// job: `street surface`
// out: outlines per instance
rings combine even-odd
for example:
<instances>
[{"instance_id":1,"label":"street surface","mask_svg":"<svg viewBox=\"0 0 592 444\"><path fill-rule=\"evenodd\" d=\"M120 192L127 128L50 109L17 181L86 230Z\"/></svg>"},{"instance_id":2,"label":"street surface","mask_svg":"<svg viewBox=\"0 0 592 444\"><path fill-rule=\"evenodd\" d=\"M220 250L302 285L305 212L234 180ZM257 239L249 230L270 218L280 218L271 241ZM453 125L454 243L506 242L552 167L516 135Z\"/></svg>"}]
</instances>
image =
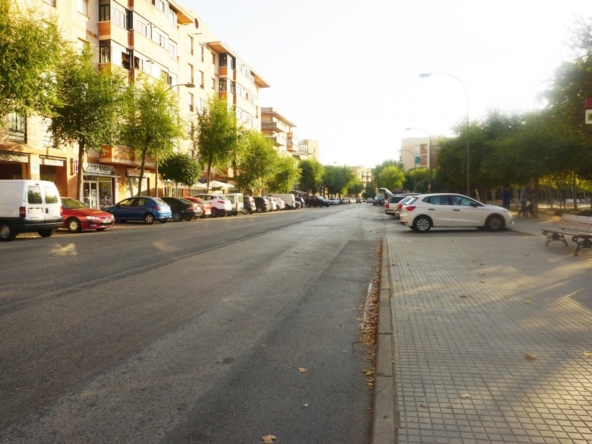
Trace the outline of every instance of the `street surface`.
<instances>
[{"instance_id":1,"label":"street surface","mask_svg":"<svg viewBox=\"0 0 592 444\"><path fill-rule=\"evenodd\" d=\"M359 321L368 285L379 261L376 252L386 227L382 208L359 204L187 222L147 225L139 223L119 224L108 232L58 233L49 239L18 238L12 242L0 244L1 269L0 306L1 343L0 350L0 443L181 443L260 443L262 436L275 435L278 443L364 443L369 441L371 396L363 370L371 365L366 360L366 351L359 343Z\"/></svg>"}]
</instances>

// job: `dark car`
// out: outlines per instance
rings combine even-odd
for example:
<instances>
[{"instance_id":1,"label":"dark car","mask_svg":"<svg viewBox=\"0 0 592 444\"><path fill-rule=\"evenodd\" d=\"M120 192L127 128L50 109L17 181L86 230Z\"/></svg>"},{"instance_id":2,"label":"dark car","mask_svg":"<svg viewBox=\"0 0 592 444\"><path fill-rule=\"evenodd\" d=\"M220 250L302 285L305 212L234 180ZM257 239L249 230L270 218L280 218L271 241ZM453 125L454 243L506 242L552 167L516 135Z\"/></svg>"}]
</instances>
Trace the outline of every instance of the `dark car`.
<instances>
[{"instance_id":1,"label":"dark car","mask_svg":"<svg viewBox=\"0 0 592 444\"><path fill-rule=\"evenodd\" d=\"M301 197L297 197L295 198L296 202L300 204L300 206L296 208L303 208L306 204L305 199Z\"/></svg>"},{"instance_id":2,"label":"dark car","mask_svg":"<svg viewBox=\"0 0 592 444\"><path fill-rule=\"evenodd\" d=\"M201 217L203 214L202 206L199 204L191 201L184 198L170 197L164 197L162 198L171 208L173 221L178 222L184 219L188 221L192 220L192 219Z\"/></svg>"},{"instance_id":3,"label":"dark car","mask_svg":"<svg viewBox=\"0 0 592 444\"><path fill-rule=\"evenodd\" d=\"M113 226L115 222L113 215L107 212L91 208L79 201L69 197L62 197L62 209L63 227L74 233L84 230L93 230L102 231Z\"/></svg>"},{"instance_id":4,"label":"dark car","mask_svg":"<svg viewBox=\"0 0 592 444\"><path fill-rule=\"evenodd\" d=\"M308 196L306 200L306 206L309 207L320 207L324 206L328 207L330 204L329 200L328 200L321 196Z\"/></svg>"},{"instance_id":5,"label":"dark car","mask_svg":"<svg viewBox=\"0 0 592 444\"><path fill-rule=\"evenodd\" d=\"M266 198L262 197L254 197L256 212L258 213L270 211L272 210L268 200Z\"/></svg>"},{"instance_id":6,"label":"dark car","mask_svg":"<svg viewBox=\"0 0 592 444\"><path fill-rule=\"evenodd\" d=\"M146 196L139 196L125 199L112 206L104 207L103 210L112 214L117 221L125 222L129 220L142 220L147 224L152 224L157 220L165 224L172 215L171 208L166 202L159 198Z\"/></svg>"},{"instance_id":7,"label":"dark car","mask_svg":"<svg viewBox=\"0 0 592 444\"><path fill-rule=\"evenodd\" d=\"M243 196L243 201L245 213L251 214L256 211L256 206L254 198L250 196Z\"/></svg>"}]
</instances>

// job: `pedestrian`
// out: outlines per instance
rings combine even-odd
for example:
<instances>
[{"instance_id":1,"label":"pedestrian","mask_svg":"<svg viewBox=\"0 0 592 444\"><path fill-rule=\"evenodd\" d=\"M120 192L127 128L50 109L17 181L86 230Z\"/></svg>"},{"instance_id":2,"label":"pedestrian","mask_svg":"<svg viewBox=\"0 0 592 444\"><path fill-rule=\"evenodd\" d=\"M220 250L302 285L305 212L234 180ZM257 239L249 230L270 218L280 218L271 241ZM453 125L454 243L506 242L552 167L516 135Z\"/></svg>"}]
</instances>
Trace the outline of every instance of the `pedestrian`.
<instances>
[{"instance_id":1,"label":"pedestrian","mask_svg":"<svg viewBox=\"0 0 592 444\"><path fill-rule=\"evenodd\" d=\"M506 186L503 191L502 194L502 206L507 209L509 210L510 209L511 197L511 193L510 188Z\"/></svg>"},{"instance_id":2,"label":"pedestrian","mask_svg":"<svg viewBox=\"0 0 592 444\"><path fill-rule=\"evenodd\" d=\"M531 216L529 217L533 217L534 213L535 195L534 191L532 189L529 195L529 203L527 207L527 214L528 214Z\"/></svg>"},{"instance_id":3,"label":"pedestrian","mask_svg":"<svg viewBox=\"0 0 592 444\"><path fill-rule=\"evenodd\" d=\"M518 219L522 215L523 218L528 218L527 210L527 206L528 196L529 195L528 190L526 185L525 185L521 188L520 195L520 209L518 213Z\"/></svg>"}]
</instances>

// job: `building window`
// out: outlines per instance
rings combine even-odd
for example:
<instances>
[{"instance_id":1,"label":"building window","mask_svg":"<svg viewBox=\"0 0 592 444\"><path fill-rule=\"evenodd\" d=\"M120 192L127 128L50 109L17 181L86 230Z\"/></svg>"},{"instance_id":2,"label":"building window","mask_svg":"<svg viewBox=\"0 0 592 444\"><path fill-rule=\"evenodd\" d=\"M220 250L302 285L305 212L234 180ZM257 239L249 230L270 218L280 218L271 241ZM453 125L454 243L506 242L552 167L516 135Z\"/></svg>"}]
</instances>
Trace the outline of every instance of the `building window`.
<instances>
[{"instance_id":1,"label":"building window","mask_svg":"<svg viewBox=\"0 0 592 444\"><path fill-rule=\"evenodd\" d=\"M216 88L216 81L213 77L211 80L211 87L214 91Z\"/></svg>"},{"instance_id":2,"label":"building window","mask_svg":"<svg viewBox=\"0 0 592 444\"><path fill-rule=\"evenodd\" d=\"M151 38L150 33L150 28L147 22L135 15L135 19L133 28L141 34L148 38Z\"/></svg>"},{"instance_id":3,"label":"building window","mask_svg":"<svg viewBox=\"0 0 592 444\"><path fill-rule=\"evenodd\" d=\"M219 66L222 67L226 67L227 65L228 55L226 54L220 54L219 57Z\"/></svg>"},{"instance_id":4,"label":"building window","mask_svg":"<svg viewBox=\"0 0 592 444\"><path fill-rule=\"evenodd\" d=\"M216 63L216 54L212 52L211 55L211 60L213 65L217 64Z\"/></svg>"},{"instance_id":5,"label":"building window","mask_svg":"<svg viewBox=\"0 0 592 444\"><path fill-rule=\"evenodd\" d=\"M43 130L43 146L46 147L56 147L55 139L52 131L51 130L51 119L43 119L43 124L42 122Z\"/></svg>"},{"instance_id":6,"label":"building window","mask_svg":"<svg viewBox=\"0 0 592 444\"><path fill-rule=\"evenodd\" d=\"M201 88L204 88L204 73L201 71L199 71L199 84Z\"/></svg>"},{"instance_id":7,"label":"building window","mask_svg":"<svg viewBox=\"0 0 592 444\"><path fill-rule=\"evenodd\" d=\"M188 93L188 101L189 111L193 112L194 110L194 98L192 93Z\"/></svg>"},{"instance_id":8,"label":"building window","mask_svg":"<svg viewBox=\"0 0 592 444\"><path fill-rule=\"evenodd\" d=\"M194 83L194 78L193 74L194 74L192 65L188 64L187 77L188 75L187 83Z\"/></svg>"},{"instance_id":9,"label":"building window","mask_svg":"<svg viewBox=\"0 0 592 444\"><path fill-rule=\"evenodd\" d=\"M203 113L205 109L205 99L203 98L199 98L199 111Z\"/></svg>"},{"instance_id":10,"label":"building window","mask_svg":"<svg viewBox=\"0 0 592 444\"><path fill-rule=\"evenodd\" d=\"M204 60L204 46L200 44L198 49L199 53L198 55L201 61L203 62Z\"/></svg>"},{"instance_id":11,"label":"building window","mask_svg":"<svg viewBox=\"0 0 592 444\"><path fill-rule=\"evenodd\" d=\"M43 1L51 6L55 7L56 5L56 0L43 0Z\"/></svg>"},{"instance_id":12,"label":"building window","mask_svg":"<svg viewBox=\"0 0 592 444\"><path fill-rule=\"evenodd\" d=\"M154 3L157 8L158 9L162 12L165 12L165 2L162 0L155 0L155 3Z\"/></svg>"},{"instance_id":13,"label":"building window","mask_svg":"<svg viewBox=\"0 0 592 444\"><path fill-rule=\"evenodd\" d=\"M187 41L188 53L191 55L193 55L193 38L189 36L188 37Z\"/></svg>"},{"instance_id":14,"label":"building window","mask_svg":"<svg viewBox=\"0 0 592 444\"><path fill-rule=\"evenodd\" d=\"M78 6L77 4L78 10L78 12L87 16L88 16L88 0L78 0Z\"/></svg>"},{"instance_id":15,"label":"building window","mask_svg":"<svg viewBox=\"0 0 592 444\"><path fill-rule=\"evenodd\" d=\"M177 13L175 10L171 9L170 8L168 13L169 15L169 19L171 26L176 26L177 24Z\"/></svg>"},{"instance_id":16,"label":"building window","mask_svg":"<svg viewBox=\"0 0 592 444\"><path fill-rule=\"evenodd\" d=\"M127 29L126 10L122 7L116 4L114 4L114 13L113 22L124 29Z\"/></svg>"},{"instance_id":17,"label":"building window","mask_svg":"<svg viewBox=\"0 0 592 444\"><path fill-rule=\"evenodd\" d=\"M223 78L219 80L219 91L222 92L226 92L227 90L227 80Z\"/></svg>"},{"instance_id":18,"label":"building window","mask_svg":"<svg viewBox=\"0 0 592 444\"><path fill-rule=\"evenodd\" d=\"M177 59L177 45L175 42L169 41L169 49L171 58L175 60Z\"/></svg>"},{"instance_id":19,"label":"building window","mask_svg":"<svg viewBox=\"0 0 592 444\"><path fill-rule=\"evenodd\" d=\"M99 21L103 22L104 21L110 21L110 0L100 0L99 5Z\"/></svg>"},{"instance_id":20,"label":"building window","mask_svg":"<svg viewBox=\"0 0 592 444\"><path fill-rule=\"evenodd\" d=\"M9 141L20 142L27 142L26 133L26 116L21 114L13 113L9 113L9 124L8 128L9 132Z\"/></svg>"},{"instance_id":21,"label":"building window","mask_svg":"<svg viewBox=\"0 0 592 444\"><path fill-rule=\"evenodd\" d=\"M110 52L110 41L100 41L99 44L100 45L99 50L99 63L109 63L111 59Z\"/></svg>"}]
</instances>

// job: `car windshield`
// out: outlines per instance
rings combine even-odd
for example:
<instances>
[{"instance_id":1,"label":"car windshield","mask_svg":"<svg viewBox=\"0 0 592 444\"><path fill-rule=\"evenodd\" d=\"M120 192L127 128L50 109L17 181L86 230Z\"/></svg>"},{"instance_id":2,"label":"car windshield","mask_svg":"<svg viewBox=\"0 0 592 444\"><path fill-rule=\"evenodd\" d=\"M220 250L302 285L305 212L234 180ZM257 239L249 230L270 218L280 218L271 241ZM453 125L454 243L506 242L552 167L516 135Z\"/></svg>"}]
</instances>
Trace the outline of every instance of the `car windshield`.
<instances>
[{"instance_id":1,"label":"car windshield","mask_svg":"<svg viewBox=\"0 0 592 444\"><path fill-rule=\"evenodd\" d=\"M159 205L168 205L165 201L157 197L153 197L152 200Z\"/></svg>"},{"instance_id":2,"label":"car windshield","mask_svg":"<svg viewBox=\"0 0 592 444\"><path fill-rule=\"evenodd\" d=\"M70 198L63 198L62 201L62 206L67 209L79 209L90 208L81 202L77 200Z\"/></svg>"}]
</instances>

